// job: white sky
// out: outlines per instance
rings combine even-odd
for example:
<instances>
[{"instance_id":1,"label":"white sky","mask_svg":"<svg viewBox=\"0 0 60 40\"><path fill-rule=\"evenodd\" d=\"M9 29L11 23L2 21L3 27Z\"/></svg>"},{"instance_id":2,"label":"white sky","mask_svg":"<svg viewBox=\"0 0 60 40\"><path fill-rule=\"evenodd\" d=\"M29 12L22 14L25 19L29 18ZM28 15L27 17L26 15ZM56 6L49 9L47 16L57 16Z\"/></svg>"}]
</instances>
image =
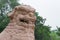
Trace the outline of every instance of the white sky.
<instances>
[{"instance_id":1,"label":"white sky","mask_svg":"<svg viewBox=\"0 0 60 40\"><path fill-rule=\"evenodd\" d=\"M42 17L47 19L45 24L48 25L52 26L52 29L56 29L56 26L60 26L60 0L20 0L20 4L21 3L25 4L30 5L36 9L39 13L40 17L41 15Z\"/></svg>"}]
</instances>

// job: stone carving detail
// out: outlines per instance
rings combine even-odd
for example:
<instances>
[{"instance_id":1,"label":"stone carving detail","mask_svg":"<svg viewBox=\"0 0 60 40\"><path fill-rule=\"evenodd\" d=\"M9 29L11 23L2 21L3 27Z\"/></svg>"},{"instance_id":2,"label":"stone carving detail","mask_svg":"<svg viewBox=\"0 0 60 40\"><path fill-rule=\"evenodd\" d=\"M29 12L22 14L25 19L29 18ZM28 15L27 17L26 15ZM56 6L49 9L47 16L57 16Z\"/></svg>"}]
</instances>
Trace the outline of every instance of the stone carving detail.
<instances>
[{"instance_id":1,"label":"stone carving detail","mask_svg":"<svg viewBox=\"0 0 60 40\"><path fill-rule=\"evenodd\" d=\"M36 18L34 14L35 10L35 9L28 5L19 5L21 6L16 6L12 12L7 15L10 17L10 23L8 25L0 35L0 40L35 40L34 35L34 31L35 23L34 25Z\"/></svg>"}]
</instances>

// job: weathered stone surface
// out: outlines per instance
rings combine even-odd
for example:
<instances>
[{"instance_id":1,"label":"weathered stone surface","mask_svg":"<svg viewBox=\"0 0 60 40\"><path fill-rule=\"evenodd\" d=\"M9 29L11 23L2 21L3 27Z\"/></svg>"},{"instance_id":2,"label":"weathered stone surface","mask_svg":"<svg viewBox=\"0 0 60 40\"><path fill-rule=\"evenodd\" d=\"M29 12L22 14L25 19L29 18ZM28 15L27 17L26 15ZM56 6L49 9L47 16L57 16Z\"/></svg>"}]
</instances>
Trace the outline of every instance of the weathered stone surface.
<instances>
[{"instance_id":1,"label":"weathered stone surface","mask_svg":"<svg viewBox=\"0 0 60 40\"><path fill-rule=\"evenodd\" d=\"M8 25L0 35L0 40L35 40L34 35L34 31L35 23L34 25L36 18L34 14L35 11L36 10L28 5L19 5L21 6L16 6L14 10L10 13L8 15L10 18L10 23Z\"/></svg>"}]
</instances>

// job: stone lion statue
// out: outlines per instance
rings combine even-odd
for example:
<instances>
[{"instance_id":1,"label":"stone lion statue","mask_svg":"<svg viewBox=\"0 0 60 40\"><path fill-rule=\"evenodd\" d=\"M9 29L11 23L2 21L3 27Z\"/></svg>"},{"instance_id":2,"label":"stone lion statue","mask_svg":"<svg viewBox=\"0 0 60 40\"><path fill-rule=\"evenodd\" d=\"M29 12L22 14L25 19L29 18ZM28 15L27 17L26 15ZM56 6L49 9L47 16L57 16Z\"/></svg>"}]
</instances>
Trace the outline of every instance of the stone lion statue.
<instances>
[{"instance_id":1,"label":"stone lion statue","mask_svg":"<svg viewBox=\"0 0 60 40\"><path fill-rule=\"evenodd\" d=\"M5 28L3 32L0 33L0 40L35 40L34 36L34 32L35 22L36 18L34 14L35 13L35 9L28 5L21 5L17 6L13 9L14 10L7 15L10 17L10 22L6 28Z\"/></svg>"}]
</instances>

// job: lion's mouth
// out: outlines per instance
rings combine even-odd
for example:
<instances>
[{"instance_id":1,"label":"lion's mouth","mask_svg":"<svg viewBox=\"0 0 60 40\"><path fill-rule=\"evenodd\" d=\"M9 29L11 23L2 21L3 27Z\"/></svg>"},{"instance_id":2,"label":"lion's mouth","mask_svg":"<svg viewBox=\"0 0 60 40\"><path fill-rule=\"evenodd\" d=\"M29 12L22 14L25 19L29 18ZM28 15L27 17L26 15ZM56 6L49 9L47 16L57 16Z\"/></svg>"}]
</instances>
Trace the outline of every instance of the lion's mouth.
<instances>
[{"instance_id":1,"label":"lion's mouth","mask_svg":"<svg viewBox=\"0 0 60 40\"><path fill-rule=\"evenodd\" d=\"M27 23L28 24L29 23L28 20L24 19L19 19L19 21L23 23Z\"/></svg>"}]
</instances>

